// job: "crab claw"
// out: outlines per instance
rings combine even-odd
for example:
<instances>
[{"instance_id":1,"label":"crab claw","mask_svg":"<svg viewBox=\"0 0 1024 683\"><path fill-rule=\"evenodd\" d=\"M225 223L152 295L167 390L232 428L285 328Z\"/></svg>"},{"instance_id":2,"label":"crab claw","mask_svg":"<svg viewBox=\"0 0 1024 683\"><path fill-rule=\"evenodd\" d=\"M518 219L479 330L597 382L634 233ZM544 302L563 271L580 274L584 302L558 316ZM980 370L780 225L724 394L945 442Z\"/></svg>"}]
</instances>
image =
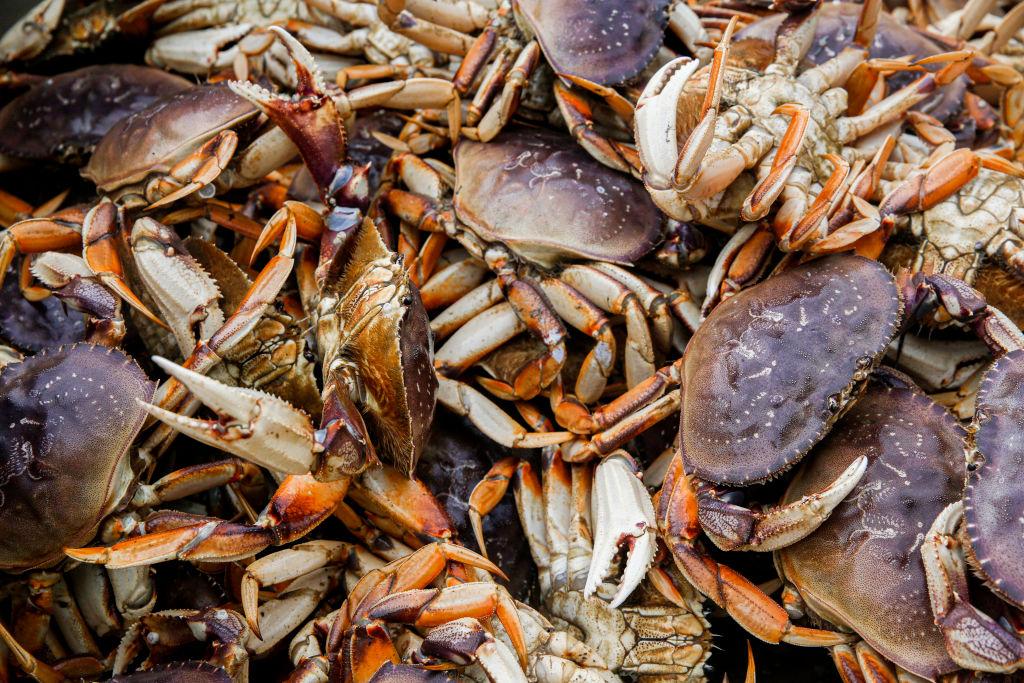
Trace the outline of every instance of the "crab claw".
<instances>
[{"instance_id":1,"label":"crab claw","mask_svg":"<svg viewBox=\"0 0 1024 683\"><path fill-rule=\"evenodd\" d=\"M516 651L523 670L527 667L527 650L524 631L514 601L506 589L494 583L480 582L469 582L442 588L409 590L385 596L374 605L368 615L370 619L379 619L392 623L404 623L427 628L444 624L460 616L483 618L497 616Z\"/></svg>"},{"instance_id":2,"label":"crab claw","mask_svg":"<svg viewBox=\"0 0 1024 683\"><path fill-rule=\"evenodd\" d=\"M141 403L149 413L171 427L201 442L231 453L264 467L290 474L307 474L314 468L319 450L311 422L306 415L283 400L257 390L229 386L155 355L152 359L160 368L179 381L197 398L218 414L218 420L203 420L183 416L148 403Z\"/></svg>"},{"instance_id":3,"label":"crab claw","mask_svg":"<svg viewBox=\"0 0 1024 683\"><path fill-rule=\"evenodd\" d=\"M292 61L296 74L297 85L295 97L281 96L253 83L232 81L229 86L236 94L249 100L263 111L288 137L297 147L326 204L333 205L333 197L352 176L351 167L344 163L346 156L346 138L343 123L334 101L327 92L325 84L312 56L302 44L281 27L272 26L268 29L280 40Z\"/></svg>"},{"instance_id":4,"label":"crab claw","mask_svg":"<svg viewBox=\"0 0 1024 683\"><path fill-rule=\"evenodd\" d=\"M699 62L685 57L681 57L666 64L653 76L645 87L637 103L634 118L635 135L644 173L644 182L654 190L666 190L672 188L677 160L677 113L678 101L686 83L700 66Z\"/></svg>"},{"instance_id":5,"label":"crab claw","mask_svg":"<svg viewBox=\"0 0 1024 683\"><path fill-rule=\"evenodd\" d=\"M614 608L622 604L640 583L653 562L656 551L656 524L654 508L649 494L640 478L638 465L626 452L619 450L606 457L597 467L592 503L592 514L595 526L593 554L584 590L584 597L592 596L609 572L615 558L623 548L627 549L625 568L617 591L609 605Z\"/></svg>"},{"instance_id":6,"label":"crab claw","mask_svg":"<svg viewBox=\"0 0 1024 683\"><path fill-rule=\"evenodd\" d=\"M450 662L463 667L476 662L484 671L489 681L499 681L513 683L525 683L527 679L517 663L514 655L505 644L495 638L483 628L478 620L471 618L461 618L433 629L425 638L415 656L418 661L428 666L441 665Z\"/></svg>"}]
</instances>

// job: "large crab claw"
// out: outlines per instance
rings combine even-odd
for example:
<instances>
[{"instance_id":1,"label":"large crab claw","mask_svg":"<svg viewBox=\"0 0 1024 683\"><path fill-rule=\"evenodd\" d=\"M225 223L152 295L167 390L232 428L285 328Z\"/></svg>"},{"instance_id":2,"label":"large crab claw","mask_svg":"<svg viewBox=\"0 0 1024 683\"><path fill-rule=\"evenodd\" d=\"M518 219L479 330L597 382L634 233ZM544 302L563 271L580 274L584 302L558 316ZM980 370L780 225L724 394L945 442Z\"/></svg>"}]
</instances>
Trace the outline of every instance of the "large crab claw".
<instances>
[{"instance_id":1,"label":"large crab claw","mask_svg":"<svg viewBox=\"0 0 1024 683\"><path fill-rule=\"evenodd\" d=\"M527 667L527 650L524 633L514 601L506 589L496 584L487 582L470 582L442 588L409 590L385 596L370 609L369 618L394 623L405 623L421 627L439 626L461 616L480 618L497 617L516 650L523 670Z\"/></svg>"},{"instance_id":2,"label":"large crab claw","mask_svg":"<svg viewBox=\"0 0 1024 683\"><path fill-rule=\"evenodd\" d=\"M610 603L613 608L622 604L642 581L653 561L656 553L655 512L650 496L639 476L639 468L631 456L620 450L606 457L597 467L591 504L594 523L594 549L584 590L584 597L592 596L609 572L616 557L624 548L626 552L625 568L618 589Z\"/></svg>"},{"instance_id":3,"label":"large crab claw","mask_svg":"<svg viewBox=\"0 0 1024 683\"><path fill-rule=\"evenodd\" d=\"M197 398L217 414L216 420L198 419L175 413L149 403L141 404L149 413L176 430L204 443L236 455L264 467L289 474L306 474L314 470L327 476L331 471L321 472L317 466L317 455L322 451L309 418L301 411L283 400L258 390L229 386L155 355L152 360L170 376L178 380Z\"/></svg>"},{"instance_id":4,"label":"large crab claw","mask_svg":"<svg viewBox=\"0 0 1024 683\"><path fill-rule=\"evenodd\" d=\"M302 44L282 28L272 25L269 29L280 40L291 59L295 69L297 85L295 98L277 95L258 85L246 82L232 82L228 85L236 94L247 99L262 110L296 145L326 204L333 206L335 193L351 178L350 169L344 162L346 155L346 137L343 123L334 101L327 92L325 84L312 56Z\"/></svg>"},{"instance_id":5,"label":"large crab claw","mask_svg":"<svg viewBox=\"0 0 1024 683\"><path fill-rule=\"evenodd\" d=\"M684 87L700 66L700 62L685 57L681 57L666 64L647 83L637 103L634 122L637 147L644 170L644 181L651 188L657 190L667 190L672 187L677 159L677 106Z\"/></svg>"},{"instance_id":6,"label":"large crab claw","mask_svg":"<svg viewBox=\"0 0 1024 683\"><path fill-rule=\"evenodd\" d=\"M938 515L921 546L921 551L935 623L942 632L949 655L959 665L968 669L997 673L1009 673L1024 668L1024 640L969 603L967 575L962 545L957 537L957 530L963 520L964 508L962 501L950 505Z\"/></svg>"},{"instance_id":7,"label":"large crab claw","mask_svg":"<svg viewBox=\"0 0 1024 683\"><path fill-rule=\"evenodd\" d=\"M527 679L515 660L515 656L504 643L496 639L484 629L478 620L468 617L455 620L431 630L421 644L419 649L414 655L415 660L427 666L441 666L449 662L462 666L477 663L483 669L490 682L526 683Z\"/></svg>"}]
</instances>

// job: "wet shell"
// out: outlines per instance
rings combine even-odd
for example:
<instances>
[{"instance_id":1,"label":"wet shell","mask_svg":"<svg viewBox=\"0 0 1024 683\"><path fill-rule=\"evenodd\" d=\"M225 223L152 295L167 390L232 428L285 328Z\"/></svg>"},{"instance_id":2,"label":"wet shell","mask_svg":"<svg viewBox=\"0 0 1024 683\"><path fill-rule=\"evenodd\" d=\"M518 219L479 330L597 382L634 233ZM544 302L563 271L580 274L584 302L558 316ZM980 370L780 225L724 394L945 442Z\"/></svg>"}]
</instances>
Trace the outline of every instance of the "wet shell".
<instances>
[{"instance_id":1,"label":"wet shell","mask_svg":"<svg viewBox=\"0 0 1024 683\"><path fill-rule=\"evenodd\" d=\"M684 367L684 399L680 433L686 471L716 483L740 485L769 479L795 464L820 440L846 404L858 379L862 380L896 333L902 305L894 278L877 262L851 255L835 255L798 266L738 294L717 307L693 336L687 349Z\"/></svg>"},{"instance_id":2,"label":"wet shell","mask_svg":"<svg viewBox=\"0 0 1024 683\"><path fill-rule=\"evenodd\" d=\"M455 149L456 170L455 209L458 217L485 240L503 242L523 257L550 268L562 259L596 259L629 266L647 254L660 239L662 218L642 184L599 163L568 136L542 130L517 128L505 131L489 143L461 141Z\"/></svg>"},{"instance_id":3,"label":"wet shell","mask_svg":"<svg viewBox=\"0 0 1024 683\"><path fill-rule=\"evenodd\" d=\"M1024 530L1024 499L1020 494L1020 482L1024 480L1024 351L1017 350L1000 357L986 373L978 392L975 443L981 462L968 483L965 505L965 518L977 566L989 585L998 593L1019 607L1024 606L1024 558L1021 553Z\"/></svg>"},{"instance_id":4,"label":"wet shell","mask_svg":"<svg viewBox=\"0 0 1024 683\"><path fill-rule=\"evenodd\" d=\"M63 547L76 547L90 540L102 518L117 506L132 476L127 453L146 416L138 401L150 401L155 388L132 358L117 350L80 344L42 352L20 363L9 365L0 373L0 421L5 427L0 434L0 569L19 570L49 565L63 558Z\"/></svg>"},{"instance_id":5,"label":"wet shell","mask_svg":"<svg viewBox=\"0 0 1024 683\"><path fill-rule=\"evenodd\" d=\"M943 636L934 624L919 546L932 521L945 506L959 499L966 471L962 451L963 428L947 411L912 386L887 387L872 381L864 395L835 425L830 435L813 451L786 493L786 503L826 487L858 456L867 455L869 462L864 478L818 530L804 540L777 553L777 562L814 612L833 623L852 628L886 658L915 673L930 679L957 668L946 652Z\"/></svg>"}]
</instances>

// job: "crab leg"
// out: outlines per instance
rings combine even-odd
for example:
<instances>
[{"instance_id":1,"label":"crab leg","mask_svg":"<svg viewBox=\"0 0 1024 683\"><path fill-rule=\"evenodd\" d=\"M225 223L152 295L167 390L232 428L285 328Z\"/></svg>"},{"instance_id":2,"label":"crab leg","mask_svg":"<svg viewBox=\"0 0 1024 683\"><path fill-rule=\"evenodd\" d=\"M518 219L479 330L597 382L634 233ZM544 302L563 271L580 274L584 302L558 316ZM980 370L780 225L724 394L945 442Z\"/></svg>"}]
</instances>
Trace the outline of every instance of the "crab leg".
<instances>
[{"instance_id":1,"label":"crab leg","mask_svg":"<svg viewBox=\"0 0 1024 683\"><path fill-rule=\"evenodd\" d=\"M746 630L760 639L770 643L786 642L794 645L813 646L831 646L852 642L856 636L793 625L784 609L776 604L755 585L737 572L705 555L696 545L700 529L698 518L698 500L689 478L684 474L682 459L677 455L671 464L657 502L657 519L660 532L668 545L678 568L691 584L721 607Z\"/></svg>"},{"instance_id":2,"label":"crab leg","mask_svg":"<svg viewBox=\"0 0 1024 683\"><path fill-rule=\"evenodd\" d=\"M438 374L437 401L457 414L466 417L491 440L510 448L536 448L564 442L573 437L569 432L550 432L544 433L530 432L525 429L481 393L469 385Z\"/></svg>"},{"instance_id":3,"label":"crab leg","mask_svg":"<svg viewBox=\"0 0 1024 683\"><path fill-rule=\"evenodd\" d=\"M624 173L629 173L638 178L642 177L639 155L633 147L600 134L594 128L594 114L589 101L566 86L560 81L556 81L554 88L555 99L574 139L596 159L607 166ZM574 77L568 77L575 83L601 96L617 113L621 111L629 114L622 119L631 125L633 117L633 107L613 89Z\"/></svg>"},{"instance_id":4,"label":"crab leg","mask_svg":"<svg viewBox=\"0 0 1024 683\"><path fill-rule=\"evenodd\" d=\"M369 611L368 617L394 623L405 623L420 627L439 626L460 617L487 618L496 616L503 626L517 653L523 670L527 667L527 652L524 635L515 604L505 588L493 583L473 582L436 589L413 589L390 594L379 600Z\"/></svg>"},{"instance_id":5,"label":"crab leg","mask_svg":"<svg viewBox=\"0 0 1024 683\"><path fill-rule=\"evenodd\" d=\"M21 645L17 641L8 631L4 625L0 623L0 639L23 672L39 683L61 683L67 680L64 675L33 655Z\"/></svg>"},{"instance_id":6,"label":"crab leg","mask_svg":"<svg viewBox=\"0 0 1024 683\"><path fill-rule=\"evenodd\" d=\"M813 240L816 236L823 235L828 226L826 218L835 201L841 197L841 189L850 173L850 166L841 156L829 154L824 157L834 165L832 174L807 211L795 224L784 220L780 226L778 217L776 221L776 229L782 228L783 232L780 238L780 248L787 251L798 250L809 240ZM785 213L790 203L788 200L779 211L780 215Z\"/></svg>"},{"instance_id":7,"label":"crab leg","mask_svg":"<svg viewBox=\"0 0 1024 683\"><path fill-rule=\"evenodd\" d=\"M793 544L817 529L859 482L867 468L867 458L862 456L854 460L834 482L820 492L807 495L791 503L755 511L725 502L711 487L697 486L698 517L704 532L718 547L727 550L746 550L771 551Z\"/></svg>"},{"instance_id":8,"label":"crab leg","mask_svg":"<svg viewBox=\"0 0 1024 683\"><path fill-rule=\"evenodd\" d=\"M502 293L497 280L489 280L473 289L464 296L437 315L431 322L431 330L437 339L444 339L450 336L456 330L485 311L503 301Z\"/></svg>"},{"instance_id":9,"label":"crab leg","mask_svg":"<svg viewBox=\"0 0 1024 683\"><path fill-rule=\"evenodd\" d=\"M890 663L864 641L859 641L851 647L847 644L834 646L830 649L835 666L842 680L851 681L868 680L879 683L899 683L906 678L897 675Z\"/></svg>"},{"instance_id":10,"label":"crab leg","mask_svg":"<svg viewBox=\"0 0 1024 683\"><path fill-rule=\"evenodd\" d=\"M514 654L501 642L497 640L483 628L478 620L471 618L460 618L431 630L420 646L418 660L427 666L451 661L459 665L478 664L492 683L526 683L527 679L522 670L517 664Z\"/></svg>"},{"instance_id":11,"label":"crab leg","mask_svg":"<svg viewBox=\"0 0 1024 683\"><path fill-rule=\"evenodd\" d=\"M756 222L765 216L785 186L786 182L796 165L798 155L802 147L810 117L808 110L801 105L790 103L780 105L772 115L789 115L791 119L785 133L780 141L769 170L758 182L745 200L741 212L741 217L747 222Z\"/></svg>"},{"instance_id":12,"label":"crab leg","mask_svg":"<svg viewBox=\"0 0 1024 683\"><path fill-rule=\"evenodd\" d=\"M176 559L199 561L227 562L251 556L272 545L280 545L303 537L331 514L348 490L348 479L329 482L317 482L311 475L293 476L285 478L256 522L250 525L227 522L216 519L130 538L108 547L66 549L67 555L82 562L99 563L114 568L151 564Z\"/></svg>"},{"instance_id":13,"label":"crab leg","mask_svg":"<svg viewBox=\"0 0 1024 683\"><path fill-rule=\"evenodd\" d=\"M449 264L429 277L427 281L420 287L420 295L425 309L429 311L454 304L470 294L474 289L480 285L488 272L485 266L475 258L467 257ZM500 289L497 298L490 305L500 300Z\"/></svg>"},{"instance_id":14,"label":"crab leg","mask_svg":"<svg viewBox=\"0 0 1024 683\"><path fill-rule=\"evenodd\" d=\"M352 499L367 511L387 519L416 536L419 542L445 540L455 535L450 518L433 494L420 480L402 473L390 466L383 465L366 471L354 480L349 493Z\"/></svg>"},{"instance_id":15,"label":"crab leg","mask_svg":"<svg viewBox=\"0 0 1024 683\"><path fill-rule=\"evenodd\" d=\"M1008 674L1024 668L1024 640L970 604L963 547L957 537L957 528L963 522L963 502L957 502L944 509L934 521L921 547L932 610L936 624L942 631L950 657L959 665L965 668L982 671Z\"/></svg>"},{"instance_id":16,"label":"crab leg","mask_svg":"<svg viewBox=\"0 0 1024 683\"><path fill-rule=\"evenodd\" d=\"M482 480L476 484L468 500L468 515L478 547L484 557L488 557L483 529L483 517L491 511L500 501L504 497L510 482L518 467L519 459L511 456L500 460L493 465Z\"/></svg>"},{"instance_id":17,"label":"crab leg","mask_svg":"<svg viewBox=\"0 0 1024 683\"><path fill-rule=\"evenodd\" d=\"M466 130L467 137L485 142L491 140L508 124L518 107L523 91L528 83L530 77L540 62L541 56L540 46L536 41L532 41L519 52L509 72L505 75L502 90L495 100L483 114L475 128Z\"/></svg>"}]
</instances>

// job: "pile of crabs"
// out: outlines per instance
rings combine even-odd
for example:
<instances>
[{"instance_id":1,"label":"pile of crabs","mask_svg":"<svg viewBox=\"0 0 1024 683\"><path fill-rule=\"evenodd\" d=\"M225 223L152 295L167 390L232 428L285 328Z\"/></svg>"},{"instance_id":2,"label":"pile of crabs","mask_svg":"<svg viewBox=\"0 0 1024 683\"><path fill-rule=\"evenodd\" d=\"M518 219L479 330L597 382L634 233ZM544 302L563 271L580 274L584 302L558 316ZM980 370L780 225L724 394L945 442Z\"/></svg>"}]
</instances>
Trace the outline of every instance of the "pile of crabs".
<instances>
[{"instance_id":1,"label":"pile of crabs","mask_svg":"<svg viewBox=\"0 0 1024 683\"><path fill-rule=\"evenodd\" d=\"M1024 4L997 0L837 3L812 0L274 0L41 0L0 38L0 680L150 683L478 681L501 682L721 681L727 675L783 681L1016 681L1024 667L1024 266Z\"/></svg>"}]
</instances>

